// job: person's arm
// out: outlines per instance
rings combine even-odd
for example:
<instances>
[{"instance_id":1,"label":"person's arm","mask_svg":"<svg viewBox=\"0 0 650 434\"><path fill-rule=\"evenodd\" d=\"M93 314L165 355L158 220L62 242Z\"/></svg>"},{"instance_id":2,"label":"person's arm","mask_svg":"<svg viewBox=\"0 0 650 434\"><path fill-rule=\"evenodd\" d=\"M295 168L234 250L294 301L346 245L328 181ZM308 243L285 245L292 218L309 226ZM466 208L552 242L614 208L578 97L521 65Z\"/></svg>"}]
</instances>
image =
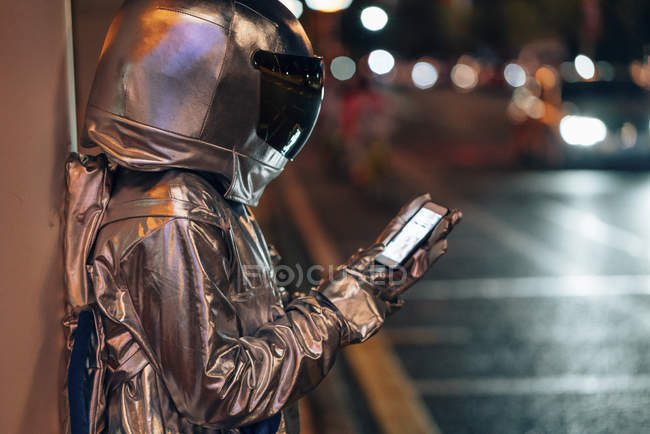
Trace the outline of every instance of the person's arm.
<instances>
[{"instance_id":1,"label":"person's arm","mask_svg":"<svg viewBox=\"0 0 650 434\"><path fill-rule=\"evenodd\" d=\"M235 260L219 228L178 218L169 222L141 240L118 262L112 257L114 250L109 243L96 254L92 273L99 304L109 317L125 325L144 348L180 413L194 424L216 427L232 427L246 425L270 417L317 385L332 367L338 349L348 341L349 327L344 318L327 298L314 290L306 297L292 301L284 310L277 306L260 305L257 320L268 318L268 322L249 336L240 337L238 319L233 303L225 294L235 282ZM383 315L380 309L374 309L368 316ZM359 306L360 312L368 306ZM240 294L245 299L250 294Z\"/></svg>"},{"instance_id":2,"label":"person's arm","mask_svg":"<svg viewBox=\"0 0 650 434\"><path fill-rule=\"evenodd\" d=\"M340 269L336 278L320 286L322 292L312 291L306 296L293 300L284 310L277 306L260 306L259 319L269 317L268 321L249 336L240 337L233 301L224 295L234 282L235 260L219 228L180 219L170 221L135 245L121 261L113 261L110 242L95 256L93 278L99 303L109 317L124 324L144 348L162 379L179 412L195 424L222 427L242 426L270 417L317 385L331 368L339 347L365 341L380 328L388 314L399 305L399 293L406 287L392 288L381 282L371 282L366 274L367 266L382 245L361 251ZM431 263L444 253L439 241L425 247L427 254L415 261L422 266ZM408 276L407 285L419 276ZM397 225L399 216L388 227ZM438 235L443 238L448 230Z\"/></svg>"}]
</instances>

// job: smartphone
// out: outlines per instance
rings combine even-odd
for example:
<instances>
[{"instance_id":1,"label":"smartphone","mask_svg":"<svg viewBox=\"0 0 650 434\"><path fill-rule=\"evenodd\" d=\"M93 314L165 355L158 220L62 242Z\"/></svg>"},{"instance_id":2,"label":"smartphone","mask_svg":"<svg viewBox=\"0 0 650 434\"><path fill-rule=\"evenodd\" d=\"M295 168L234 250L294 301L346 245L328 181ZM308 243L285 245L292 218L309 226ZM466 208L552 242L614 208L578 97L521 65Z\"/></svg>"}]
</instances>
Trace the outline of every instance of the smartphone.
<instances>
[{"instance_id":1,"label":"smartphone","mask_svg":"<svg viewBox=\"0 0 650 434\"><path fill-rule=\"evenodd\" d=\"M376 259L376 261L391 268L397 268L430 236L434 229L448 212L447 209L432 202L428 202L421 207L398 233L387 243L383 252Z\"/></svg>"}]
</instances>

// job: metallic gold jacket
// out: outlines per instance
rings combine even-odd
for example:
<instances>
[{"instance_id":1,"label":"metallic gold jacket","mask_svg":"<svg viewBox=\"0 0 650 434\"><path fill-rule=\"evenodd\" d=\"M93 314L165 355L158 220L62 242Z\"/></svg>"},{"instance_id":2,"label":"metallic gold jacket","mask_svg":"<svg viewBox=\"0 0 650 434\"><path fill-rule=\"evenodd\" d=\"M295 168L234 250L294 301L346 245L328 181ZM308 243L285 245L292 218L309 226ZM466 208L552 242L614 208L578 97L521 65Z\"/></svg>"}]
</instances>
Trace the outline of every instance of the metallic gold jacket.
<instances>
[{"instance_id":1,"label":"metallic gold jacket","mask_svg":"<svg viewBox=\"0 0 650 434\"><path fill-rule=\"evenodd\" d=\"M95 245L89 269L96 302L102 313L107 366L105 427L107 432L147 433L236 432L236 427L250 424L273 416L318 384L330 368L340 347L367 339L382 324L390 305L364 291L353 280L328 290L345 312L354 312L354 318L346 319L329 299L315 291L284 306L274 279L271 258L264 238L249 208L238 203L226 201L214 187L198 174L182 170L148 173L119 169ZM283 430L296 432L297 427L288 425L285 417Z\"/></svg>"}]
</instances>

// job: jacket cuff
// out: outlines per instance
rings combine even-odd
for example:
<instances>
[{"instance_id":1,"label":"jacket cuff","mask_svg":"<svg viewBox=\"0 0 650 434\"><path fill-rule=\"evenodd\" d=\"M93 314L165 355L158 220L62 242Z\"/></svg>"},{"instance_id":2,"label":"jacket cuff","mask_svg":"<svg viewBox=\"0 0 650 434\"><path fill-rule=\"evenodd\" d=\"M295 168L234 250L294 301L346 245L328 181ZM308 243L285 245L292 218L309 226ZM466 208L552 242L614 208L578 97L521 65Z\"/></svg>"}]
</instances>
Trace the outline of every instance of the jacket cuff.
<instances>
[{"instance_id":1,"label":"jacket cuff","mask_svg":"<svg viewBox=\"0 0 650 434\"><path fill-rule=\"evenodd\" d=\"M319 292L328 299L342 317L347 330L342 335L342 345L346 345L364 342L371 337L381 328L387 316L399 309L402 304L401 299L385 300L380 296L379 291L367 282L350 273L347 269L342 268L332 280L323 282L319 288Z\"/></svg>"}]
</instances>

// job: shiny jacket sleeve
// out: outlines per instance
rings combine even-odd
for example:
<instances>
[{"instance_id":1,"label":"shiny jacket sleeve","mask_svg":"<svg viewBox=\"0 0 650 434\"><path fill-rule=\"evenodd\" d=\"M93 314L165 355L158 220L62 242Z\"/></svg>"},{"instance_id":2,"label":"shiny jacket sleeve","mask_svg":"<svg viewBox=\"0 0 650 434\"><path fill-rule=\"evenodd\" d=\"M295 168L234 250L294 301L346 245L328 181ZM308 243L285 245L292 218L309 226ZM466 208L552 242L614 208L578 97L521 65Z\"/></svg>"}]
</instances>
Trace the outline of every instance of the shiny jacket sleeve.
<instances>
[{"instance_id":1,"label":"shiny jacket sleeve","mask_svg":"<svg viewBox=\"0 0 650 434\"><path fill-rule=\"evenodd\" d=\"M332 366L339 347L350 342L351 330L344 317L326 297L315 291L304 297L294 300L284 309L277 307L272 319L249 336L240 337L232 300L224 295L233 278L232 255L219 228L183 219L174 219L140 240L117 262L112 256L114 250L108 242L95 256L92 272L99 302L109 317L127 326L146 350L179 412L193 423L217 427L229 427L245 425L271 416L318 384ZM368 309L367 304L359 304L359 314L367 318L378 314L376 308Z\"/></svg>"}]
</instances>

